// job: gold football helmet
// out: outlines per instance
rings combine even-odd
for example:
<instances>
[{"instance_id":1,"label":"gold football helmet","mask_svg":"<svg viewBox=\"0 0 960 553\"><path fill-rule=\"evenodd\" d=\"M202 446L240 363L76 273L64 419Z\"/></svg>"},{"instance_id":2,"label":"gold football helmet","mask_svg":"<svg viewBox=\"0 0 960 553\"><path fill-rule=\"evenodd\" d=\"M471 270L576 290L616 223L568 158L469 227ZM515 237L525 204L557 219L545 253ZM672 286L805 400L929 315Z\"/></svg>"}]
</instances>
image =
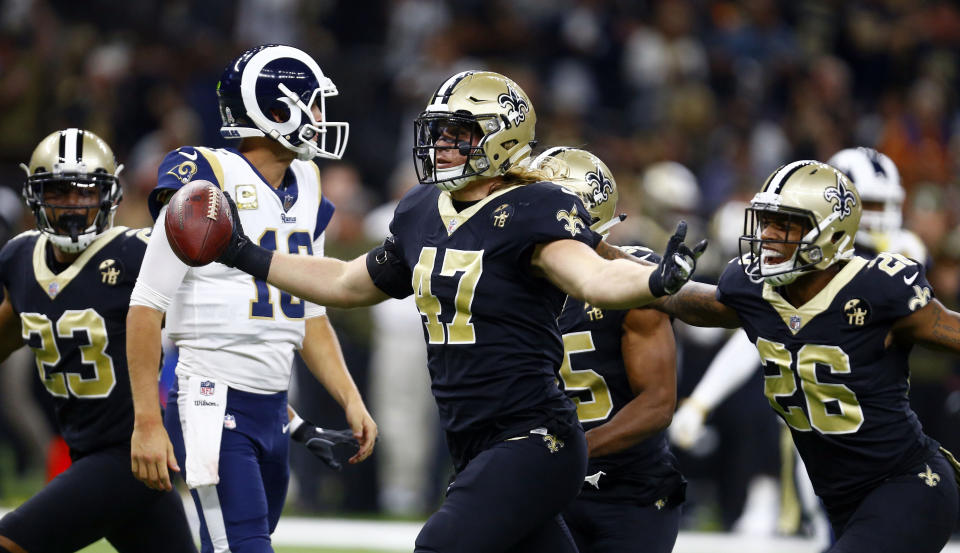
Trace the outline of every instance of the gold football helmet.
<instances>
[{"instance_id":1,"label":"gold football helmet","mask_svg":"<svg viewBox=\"0 0 960 553\"><path fill-rule=\"evenodd\" d=\"M854 253L854 242L861 215L861 200L856 189L844 174L833 167L817 161L801 160L780 167L767 178L760 192L756 194L745 211L744 232L740 239L741 262L747 275L757 282L762 280L777 286L789 284L804 272L825 269L839 261L851 258ZM763 238L764 227L773 223L781 229L784 239ZM793 252L782 261L776 263L789 249L778 250L767 246L776 244L794 246ZM791 234L800 235L799 239L787 240Z\"/></svg>"},{"instance_id":2,"label":"gold football helmet","mask_svg":"<svg viewBox=\"0 0 960 553\"><path fill-rule=\"evenodd\" d=\"M577 194L589 211L592 218L591 229L599 233L604 233L612 226L619 194L617 186L612 173L603 161L593 154L583 149L568 147L553 147L543 152L531 162L531 168L542 171L554 182Z\"/></svg>"},{"instance_id":3,"label":"gold football helmet","mask_svg":"<svg viewBox=\"0 0 960 553\"><path fill-rule=\"evenodd\" d=\"M528 156L534 143L536 116L532 103L522 89L509 78L494 72L465 71L448 78L434 93L425 109L415 121L414 161L420 184L433 184L446 192L457 190L478 178L499 176Z\"/></svg>"},{"instance_id":4,"label":"gold football helmet","mask_svg":"<svg viewBox=\"0 0 960 553\"><path fill-rule=\"evenodd\" d=\"M35 216L38 230L47 234L55 246L68 254L83 251L101 234L112 226L114 214L123 195L118 176L123 167L117 164L112 149L93 132L71 128L54 132L43 139L33 151L28 165L20 165L28 175L22 190L23 197Z\"/></svg>"}]
</instances>

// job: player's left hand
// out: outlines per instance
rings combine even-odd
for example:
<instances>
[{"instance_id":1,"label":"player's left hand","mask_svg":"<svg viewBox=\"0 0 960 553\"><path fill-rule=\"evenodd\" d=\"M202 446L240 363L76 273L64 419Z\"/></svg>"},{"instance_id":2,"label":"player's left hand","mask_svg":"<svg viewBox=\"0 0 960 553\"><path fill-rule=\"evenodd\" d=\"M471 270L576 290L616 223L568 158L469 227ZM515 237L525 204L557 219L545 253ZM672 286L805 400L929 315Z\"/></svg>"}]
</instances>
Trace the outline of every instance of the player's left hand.
<instances>
[{"instance_id":1,"label":"player's left hand","mask_svg":"<svg viewBox=\"0 0 960 553\"><path fill-rule=\"evenodd\" d=\"M230 242L217 261L229 267L235 267L237 258L241 250L245 249L251 242L244 232L236 203L232 198L229 192L224 192L231 213L232 231Z\"/></svg>"},{"instance_id":2,"label":"player's left hand","mask_svg":"<svg viewBox=\"0 0 960 553\"><path fill-rule=\"evenodd\" d=\"M354 436L359 444L359 450L347 461L353 464L358 463L366 459L373 451L378 434L378 428L365 406L362 402L354 402L348 405L345 410L348 424L350 424Z\"/></svg>"},{"instance_id":3,"label":"player's left hand","mask_svg":"<svg viewBox=\"0 0 960 553\"><path fill-rule=\"evenodd\" d=\"M227 191L223 191L230 209L233 226L230 241L225 249L217 259L218 262L227 266L236 268L251 275L255 278L261 280L267 280L272 259L273 251L261 247L250 240L246 235L243 228L236 203Z\"/></svg>"},{"instance_id":4,"label":"player's left hand","mask_svg":"<svg viewBox=\"0 0 960 553\"><path fill-rule=\"evenodd\" d=\"M308 422L304 421L296 431L292 433L291 438L296 441L302 443L315 455L331 468L338 471L343 467L336 458L333 451L334 446L345 444L352 447L358 447L358 443L351 430L347 429L341 430L329 430L318 427Z\"/></svg>"},{"instance_id":5,"label":"player's left hand","mask_svg":"<svg viewBox=\"0 0 960 553\"><path fill-rule=\"evenodd\" d=\"M677 292L692 276L695 270L697 260L707 247L707 240L703 239L691 250L684 242L687 230L687 223L681 220L678 224L675 232L669 240L665 251L659 264L649 278L648 285L652 294L657 297Z\"/></svg>"}]
</instances>

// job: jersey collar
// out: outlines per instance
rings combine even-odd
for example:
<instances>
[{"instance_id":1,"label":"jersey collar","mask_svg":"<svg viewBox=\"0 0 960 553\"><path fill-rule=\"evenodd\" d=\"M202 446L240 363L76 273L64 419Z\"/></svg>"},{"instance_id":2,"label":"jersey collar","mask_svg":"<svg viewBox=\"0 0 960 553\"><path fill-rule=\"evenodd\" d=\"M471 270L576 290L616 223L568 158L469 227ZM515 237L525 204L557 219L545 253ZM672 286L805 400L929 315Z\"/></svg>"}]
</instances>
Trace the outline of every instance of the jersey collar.
<instances>
[{"instance_id":1,"label":"jersey collar","mask_svg":"<svg viewBox=\"0 0 960 553\"><path fill-rule=\"evenodd\" d=\"M797 309L777 292L775 287L767 283L763 284L762 296L776 311L792 334L796 335L815 317L828 309L837 295L859 272L867 263L866 259L859 257L853 257L836 275L825 287L806 303Z\"/></svg>"},{"instance_id":2,"label":"jersey collar","mask_svg":"<svg viewBox=\"0 0 960 553\"><path fill-rule=\"evenodd\" d=\"M74 262L66 269L58 274L52 272L46 262L46 245L49 240L47 235L42 233L35 244L33 254L33 264L35 276L38 283L52 301L79 273L90 259L95 255L118 235L129 229L119 226L110 228L88 246Z\"/></svg>"},{"instance_id":3,"label":"jersey collar","mask_svg":"<svg viewBox=\"0 0 960 553\"><path fill-rule=\"evenodd\" d=\"M515 185L504 188L493 193L482 199L475 204L459 212L454 208L452 197L448 191L442 191L438 196L438 211L449 237L458 229L473 215L479 211L484 206L494 199L522 185Z\"/></svg>"}]
</instances>

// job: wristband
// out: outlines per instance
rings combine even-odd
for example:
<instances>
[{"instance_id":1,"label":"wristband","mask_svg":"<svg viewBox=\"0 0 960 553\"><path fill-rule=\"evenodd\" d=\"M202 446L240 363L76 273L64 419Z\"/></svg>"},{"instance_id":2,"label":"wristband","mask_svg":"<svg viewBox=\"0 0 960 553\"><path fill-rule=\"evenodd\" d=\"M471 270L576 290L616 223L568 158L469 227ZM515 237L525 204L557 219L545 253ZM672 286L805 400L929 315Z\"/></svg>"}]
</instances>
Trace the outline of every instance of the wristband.
<instances>
[{"instance_id":1,"label":"wristband","mask_svg":"<svg viewBox=\"0 0 960 553\"><path fill-rule=\"evenodd\" d=\"M274 252L249 242L238 251L233 263L236 268L251 275L256 279L266 281L268 276L270 266Z\"/></svg>"},{"instance_id":2,"label":"wristband","mask_svg":"<svg viewBox=\"0 0 960 553\"><path fill-rule=\"evenodd\" d=\"M294 417L289 421L288 430L291 436L298 431L297 430L306 422L298 415L294 413Z\"/></svg>"},{"instance_id":3,"label":"wristband","mask_svg":"<svg viewBox=\"0 0 960 553\"><path fill-rule=\"evenodd\" d=\"M659 273L660 267L657 265L651 273L648 280L648 287L652 295L657 298L667 295L663 285L662 277Z\"/></svg>"}]
</instances>

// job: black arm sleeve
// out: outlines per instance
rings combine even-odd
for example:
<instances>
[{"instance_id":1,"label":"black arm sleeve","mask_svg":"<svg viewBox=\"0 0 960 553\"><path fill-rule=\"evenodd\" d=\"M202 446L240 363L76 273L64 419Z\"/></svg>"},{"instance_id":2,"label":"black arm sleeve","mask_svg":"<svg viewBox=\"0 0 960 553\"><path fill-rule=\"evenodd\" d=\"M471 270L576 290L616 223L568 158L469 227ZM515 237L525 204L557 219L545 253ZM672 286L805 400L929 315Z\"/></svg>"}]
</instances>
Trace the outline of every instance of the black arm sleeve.
<instances>
[{"instance_id":1,"label":"black arm sleeve","mask_svg":"<svg viewBox=\"0 0 960 553\"><path fill-rule=\"evenodd\" d=\"M374 283L380 290L394 298L401 299L413 294L412 283L412 273L395 250L395 238L391 236L386 239L382 245L375 248L366 255L366 267L370 276Z\"/></svg>"}]
</instances>

